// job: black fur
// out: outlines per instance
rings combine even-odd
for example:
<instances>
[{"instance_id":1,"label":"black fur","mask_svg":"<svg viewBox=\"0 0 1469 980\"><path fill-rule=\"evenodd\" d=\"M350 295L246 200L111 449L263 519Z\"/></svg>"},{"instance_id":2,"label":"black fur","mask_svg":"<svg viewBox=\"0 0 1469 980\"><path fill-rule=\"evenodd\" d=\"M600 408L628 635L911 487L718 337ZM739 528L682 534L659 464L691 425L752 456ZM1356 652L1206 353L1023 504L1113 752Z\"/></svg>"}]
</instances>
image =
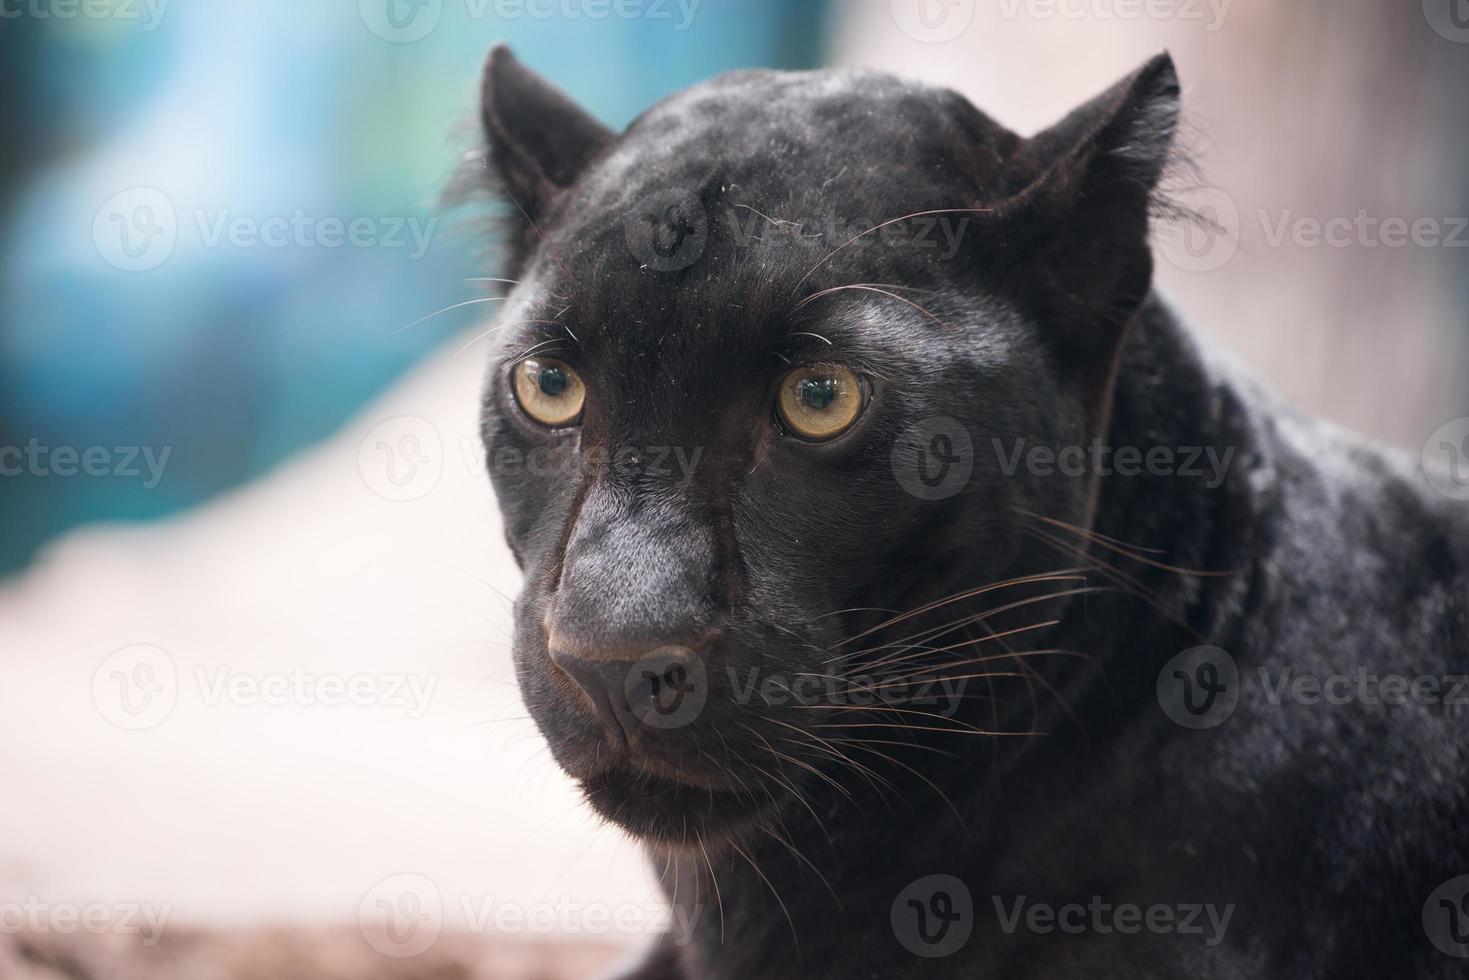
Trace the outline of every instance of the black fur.
<instances>
[{"instance_id":1,"label":"black fur","mask_svg":"<svg viewBox=\"0 0 1469 980\"><path fill-rule=\"evenodd\" d=\"M1450 977L1466 965L1430 944L1421 916L1434 888L1469 869L1466 706L1270 703L1259 674L1469 674L1469 519L1396 456L1293 413L1194 341L1153 291L1148 222L1177 127L1179 92L1171 61L1162 55L1043 134L1022 140L952 93L862 71L726 74L664 101L615 137L497 47L486 71L485 116L495 187L509 199L517 277L495 335L483 433L509 540L526 578L517 607L516 664L525 699L555 754L598 812L643 839L671 897L699 913L692 943L664 940L640 975L679 977ZM667 643L697 650L708 704L684 727L637 730L623 749L549 651L620 664ZM800 361L842 363L870 379L871 402L853 429L827 445L792 439L772 415L775 381ZM1001 927L1016 902L1084 903L1232 908L1222 935ZM1233 716L1203 731L1177 725L1162 708L1157 683L1172 657L1205 643L1229 652L1242 680ZM1230 462L1218 472L1059 476L1005 460L1023 446L1201 447ZM911 696L887 712L831 697L739 697L744 679L865 672L856 693L908 673L967 679L953 714ZM904 888L934 873L958 877L972 897L969 940L944 957L916 956L899 937ZM587 412L577 428L544 430L516 409L507 371L530 349L568 363L586 380ZM970 439L970 477L950 496L907 492L901 473L920 466L937 418L955 419ZM892 622L897 614L999 582L1065 571L1046 580L1008 584ZM925 224L947 221L952 249L922 245ZM964 624L914 646L913 633Z\"/></svg>"}]
</instances>

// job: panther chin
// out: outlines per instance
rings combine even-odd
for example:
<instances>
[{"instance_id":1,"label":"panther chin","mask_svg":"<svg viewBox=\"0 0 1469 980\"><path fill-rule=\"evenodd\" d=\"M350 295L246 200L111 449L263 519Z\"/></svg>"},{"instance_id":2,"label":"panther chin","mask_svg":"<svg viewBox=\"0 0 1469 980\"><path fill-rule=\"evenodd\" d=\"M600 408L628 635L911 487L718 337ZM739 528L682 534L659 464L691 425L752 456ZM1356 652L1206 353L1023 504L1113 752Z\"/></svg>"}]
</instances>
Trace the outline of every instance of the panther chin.
<instances>
[{"instance_id":1,"label":"panther chin","mask_svg":"<svg viewBox=\"0 0 1469 980\"><path fill-rule=\"evenodd\" d=\"M677 847L692 847L738 838L759 825L764 817L777 808L777 797L766 793L762 788L734 788L699 779L692 773L669 775L666 767L656 771L635 761L622 760L601 772L579 780L586 799L598 814L637 837L654 844Z\"/></svg>"}]
</instances>

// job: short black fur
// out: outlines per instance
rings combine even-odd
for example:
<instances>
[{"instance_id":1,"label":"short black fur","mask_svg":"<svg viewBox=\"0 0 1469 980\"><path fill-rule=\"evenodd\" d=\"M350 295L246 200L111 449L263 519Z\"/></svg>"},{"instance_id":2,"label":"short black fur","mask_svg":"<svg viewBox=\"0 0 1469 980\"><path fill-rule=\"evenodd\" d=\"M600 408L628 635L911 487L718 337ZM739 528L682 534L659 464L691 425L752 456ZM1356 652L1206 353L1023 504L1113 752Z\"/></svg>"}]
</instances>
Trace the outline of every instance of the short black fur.
<instances>
[{"instance_id":1,"label":"short black fur","mask_svg":"<svg viewBox=\"0 0 1469 980\"><path fill-rule=\"evenodd\" d=\"M1042 134L1021 139L953 93L865 71L732 72L669 98L614 135L498 47L490 55L483 103L490 177L510 213L513 285L494 333L483 434L508 538L526 578L516 609L515 661L525 700L556 756L598 812L644 840L669 895L699 915L692 942L663 941L636 975L679 977L1459 977L1464 964L1430 944L1420 917L1431 891L1469 868L1469 732L1464 705L1274 704L1248 686L1228 721L1201 731L1175 724L1159 703L1158 676L1178 653L1207 644L1228 652L1242 676L1469 673L1469 518L1395 455L1296 414L1193 339L1153 290L1149 224L1179 119L1179 86L1163 55ZM704 669L707 705L685 726L621 731L551 655L618 666L668 644L691 649ZM1234 911L1218 943L1179 933L1006 930L998 913L1025 901L1202 904ZM871 380L870 404L850 432L819 446L791 437L771 411L777 379L799 363L841 363ZM1005 462L1014 446L1090 446L1210 448L1218 472L1060 476ZM973 936L945 957L915 956L892 923L894 901L917 878L954 875L973 893ZM588 402L579 426L547 430L519 411L507 378L527 352L558 358L585 379ZM949 496L904 490L903 472L922 472L938 420L956 420L971 439L972 474ZM912 698L876 708L851 703L880 682L910 695L934 676L964 684L951 709ZM813 699L740 695L746 679L817 677L832 683Z\"/></svg>"}]
</instances>

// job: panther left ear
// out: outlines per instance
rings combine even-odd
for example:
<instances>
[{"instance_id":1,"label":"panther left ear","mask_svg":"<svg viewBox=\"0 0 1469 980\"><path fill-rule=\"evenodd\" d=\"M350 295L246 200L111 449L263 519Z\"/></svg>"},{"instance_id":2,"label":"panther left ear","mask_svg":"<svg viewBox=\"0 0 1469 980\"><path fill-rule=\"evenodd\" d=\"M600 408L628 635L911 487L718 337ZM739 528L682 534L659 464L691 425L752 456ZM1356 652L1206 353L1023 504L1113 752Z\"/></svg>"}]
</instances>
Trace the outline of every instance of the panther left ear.
<instances>
[{"instance_id":1,"label":"panther left ear","mask_svg":"<svg viewBox=\"0 0 1469 980\"><path fill-rule=\"evenodd\" d=\"M1153 266L1148 240L1150 210L1171 154L1180 114L1180 89L1172 58L1162 53L1054 126L1021 143L1011 161L1025 190L1005 204L1009 241L1016 246L1024 290L1055 334L1064 359L1087 371L1097 370L1098 360L1116 352L1126 327L1151 289Z\"/></svg>"},{"instance_id":2,"label":"panther left ear","mask_svg":"<svg viewBox=\"0 0 1469 980\"><path fill-rule=\"evenodd\" d=\"M502 42L491 48L484 71L481 98L481 117L489 149L489 162L499 183L495 189L508 198L512 221L518 226L516 266L534 246L533 227L549 212L562 192L575 181L595 156L615 137L613 133L542 77L524 66Z\"/></svg>"}]
</instances>

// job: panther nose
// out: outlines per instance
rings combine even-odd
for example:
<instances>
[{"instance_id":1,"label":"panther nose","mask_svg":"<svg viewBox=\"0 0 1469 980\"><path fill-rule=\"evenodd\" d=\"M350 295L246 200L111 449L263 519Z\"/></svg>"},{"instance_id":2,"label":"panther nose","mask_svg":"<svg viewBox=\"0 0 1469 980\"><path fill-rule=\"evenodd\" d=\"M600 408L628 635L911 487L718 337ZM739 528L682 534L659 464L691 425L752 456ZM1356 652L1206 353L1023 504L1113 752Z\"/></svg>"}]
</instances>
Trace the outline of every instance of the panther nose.
<instances>
[{"instance_id":1,"label":"panther nose","mask_svg":"<svg viewBox=\"0 0 1469 980\"><path fill-rule=\"evenodd\" d=\"M626 751L639 728L667 729L680 727L692 721L702 707L706 693L702 660L694 648L680 645L666 645L653 649L638 657L596 658L552 650L552 662L570 677L587 697L613 744Z\"/></svg>"}]
</instances>

